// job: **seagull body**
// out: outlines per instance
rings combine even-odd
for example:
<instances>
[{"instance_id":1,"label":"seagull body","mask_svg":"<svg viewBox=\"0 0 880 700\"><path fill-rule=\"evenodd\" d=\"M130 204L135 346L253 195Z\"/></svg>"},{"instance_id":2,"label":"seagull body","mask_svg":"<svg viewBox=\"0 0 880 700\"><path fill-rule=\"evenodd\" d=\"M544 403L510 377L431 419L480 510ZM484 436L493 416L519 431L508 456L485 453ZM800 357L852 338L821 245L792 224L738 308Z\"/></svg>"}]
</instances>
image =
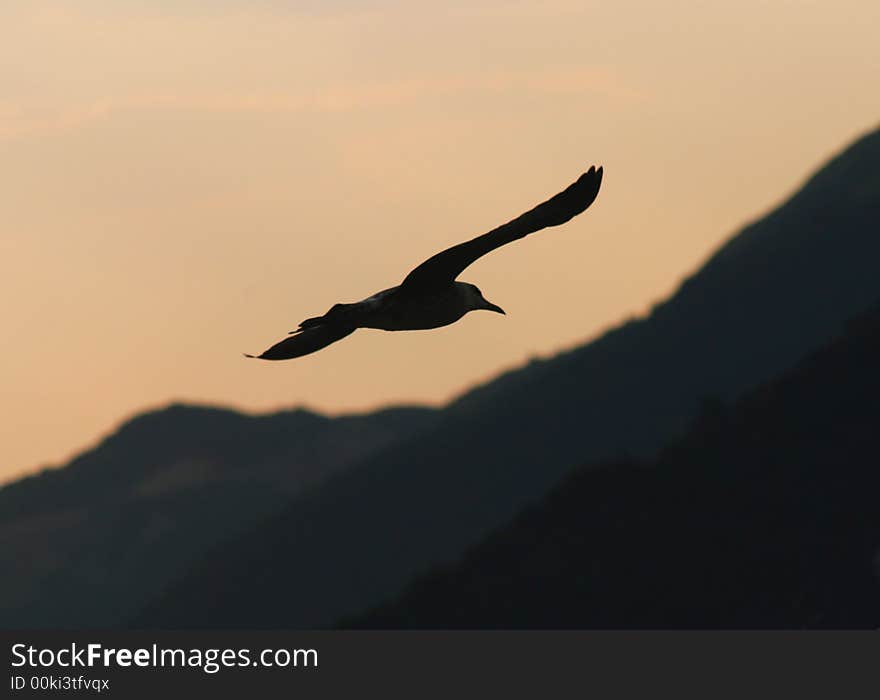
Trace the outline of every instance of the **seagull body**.
<instances>
[{"instance_id":1,"label":"seagull body","mask_svg":"<svg viewBox=\"0 0 880 700\"><path fill-rule=\"evenodd\" d=\"M456 280L457 276L475 260L498 247L544 228L562 224L585 210L597 197L604 169L591 167L577 181L555 196L513 220L487 233L438 253L415 268L399 286L381 291L359 302L336 304L322 316L306 319L284 339L256 357L268 360L290 359L312 353L351 334L358 328L370 328L391 331L432 329L452 324L472 310L487 310L503 314L503 309L485 299L481 291L473 284Z\"/></svg>"}]
</instances>

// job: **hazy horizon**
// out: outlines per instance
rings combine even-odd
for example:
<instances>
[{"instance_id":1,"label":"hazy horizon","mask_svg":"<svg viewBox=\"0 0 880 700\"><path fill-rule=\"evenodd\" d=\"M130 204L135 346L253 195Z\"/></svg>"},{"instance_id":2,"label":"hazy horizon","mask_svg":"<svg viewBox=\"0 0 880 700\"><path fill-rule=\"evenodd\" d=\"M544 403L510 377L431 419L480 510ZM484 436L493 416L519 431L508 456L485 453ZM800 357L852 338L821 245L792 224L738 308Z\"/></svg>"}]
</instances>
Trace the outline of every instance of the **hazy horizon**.
<instances>
[{"instance_id":1,"label":"hazy horizon","mask_svg":"<svg viewBox=\"0 0 880 700\"><path fill-rule=\"evenodd\" d=\"M398 403L440 403L503 370L582 342L666 296L724 239L783 200L821 163L879 122L880 95L874 87L880 54L875 35L880 11L875 3L742 2L735 7L637 1L584 7L571 2L396 3L309 3L301 10L230 0L206 9L197 3L11 1L0 9L7 35L0 50L0 180L5 224L0 242L0 292L5 300L0 482L65 459L141 410L179 401L229 406L255 413L301 405L332 414ZM509 315L473 314L449 328L417 333L362 331L314 356L277 364L245 360L240 353L262 350L307 317L398 283L413 266L439 250L494 227L563 188L593 163L605 166L603 189L593 207L579 218L487 256L463 273Z\"/></svg>"}]
</instances>

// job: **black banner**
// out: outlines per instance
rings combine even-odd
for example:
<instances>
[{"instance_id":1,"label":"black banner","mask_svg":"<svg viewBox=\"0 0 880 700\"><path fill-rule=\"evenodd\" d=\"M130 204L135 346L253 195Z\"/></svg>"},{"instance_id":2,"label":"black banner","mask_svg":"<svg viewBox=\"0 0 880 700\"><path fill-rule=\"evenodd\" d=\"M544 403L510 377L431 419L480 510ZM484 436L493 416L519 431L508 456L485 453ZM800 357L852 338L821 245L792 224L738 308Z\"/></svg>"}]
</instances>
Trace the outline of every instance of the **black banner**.
<instances>
[{"instance_id":1,"label":"black banner","mask_svg":"<svg viewBox=\"0 0 880 700\"><path fill-rule=\"evenodd\" d=\"M874 632L507 632L503 631L435 632L306 631L302 632L21 632L1 632L9 669L4 684L10 698L87 696L123 698L232 697L280 698L303 697L502 697L646 697L663 691L711 698L726 690L783 698L804 691L830 697L870 694L876 685L876 669L880 653L880 635Z\"/></svg>"}]
</instances>

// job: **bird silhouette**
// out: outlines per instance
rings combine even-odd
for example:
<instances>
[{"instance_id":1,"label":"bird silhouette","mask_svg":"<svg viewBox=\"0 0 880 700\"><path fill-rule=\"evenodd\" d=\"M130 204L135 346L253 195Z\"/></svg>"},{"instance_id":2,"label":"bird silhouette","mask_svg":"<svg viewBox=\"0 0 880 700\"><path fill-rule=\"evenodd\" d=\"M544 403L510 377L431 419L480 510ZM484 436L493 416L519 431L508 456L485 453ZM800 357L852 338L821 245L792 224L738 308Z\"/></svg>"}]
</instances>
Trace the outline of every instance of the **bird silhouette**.
<instances>
[{"instance_id":1,"label":"bird silhouette","mask_svg":"<svg viewBox=\"0 0 880 700\"><path fill-rule=\"evenodd\" d=\"M413 269L399 286L381 291L359 302L336 304L322 316L306 319L284 339L273 345L258 356L250 355L245 357L273 360L291 359L315 352L349 335L359 328L371 328L392 331L430 329L454 323L470 311L482 309L504 314L503 309L485 299L478 287L470 283L455 281L459 274L477 259L497 248L544 228L561 225L588 208L598 195L604 169L593 166L566 189L518 217L484 234L438 253Z\"/></svg>"}]
</instances>

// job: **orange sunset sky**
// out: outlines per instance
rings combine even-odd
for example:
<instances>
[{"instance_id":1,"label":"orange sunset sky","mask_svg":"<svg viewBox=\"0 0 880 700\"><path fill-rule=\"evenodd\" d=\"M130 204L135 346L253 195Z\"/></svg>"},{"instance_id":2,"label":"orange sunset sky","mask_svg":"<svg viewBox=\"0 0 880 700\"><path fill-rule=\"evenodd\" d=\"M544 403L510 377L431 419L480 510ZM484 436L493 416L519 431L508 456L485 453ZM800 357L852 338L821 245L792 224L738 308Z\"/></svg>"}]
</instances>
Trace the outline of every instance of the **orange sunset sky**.
<instances>
[{"instance_id":1,"label":"orange sunset sky","mask_svg":"<svg viewBox=\"0 0 880 700\"><path fill-rule=\"evenodd\" d=\"M176 400L217 403L256 412L302 404L330 412L368 409L391 402L441 402L499 371L583 341L665 296L727 236L789 195L812 169L880 119L880 4L874 0L697 2L452 1L290 0L5 0L0 6L0 439L0 481L69 457L138 411ZM260 352L305 318L400 282L413 266L438 250L502 223L566 186L591 164L605 164L604 189L590 211L565 226L538 234L483 258L464 273L509 315L474 313L444 330L395 334L363 330L319 353L291 362L267 363L242 359L241 352Z\"/></svg>"}]
</instances>

